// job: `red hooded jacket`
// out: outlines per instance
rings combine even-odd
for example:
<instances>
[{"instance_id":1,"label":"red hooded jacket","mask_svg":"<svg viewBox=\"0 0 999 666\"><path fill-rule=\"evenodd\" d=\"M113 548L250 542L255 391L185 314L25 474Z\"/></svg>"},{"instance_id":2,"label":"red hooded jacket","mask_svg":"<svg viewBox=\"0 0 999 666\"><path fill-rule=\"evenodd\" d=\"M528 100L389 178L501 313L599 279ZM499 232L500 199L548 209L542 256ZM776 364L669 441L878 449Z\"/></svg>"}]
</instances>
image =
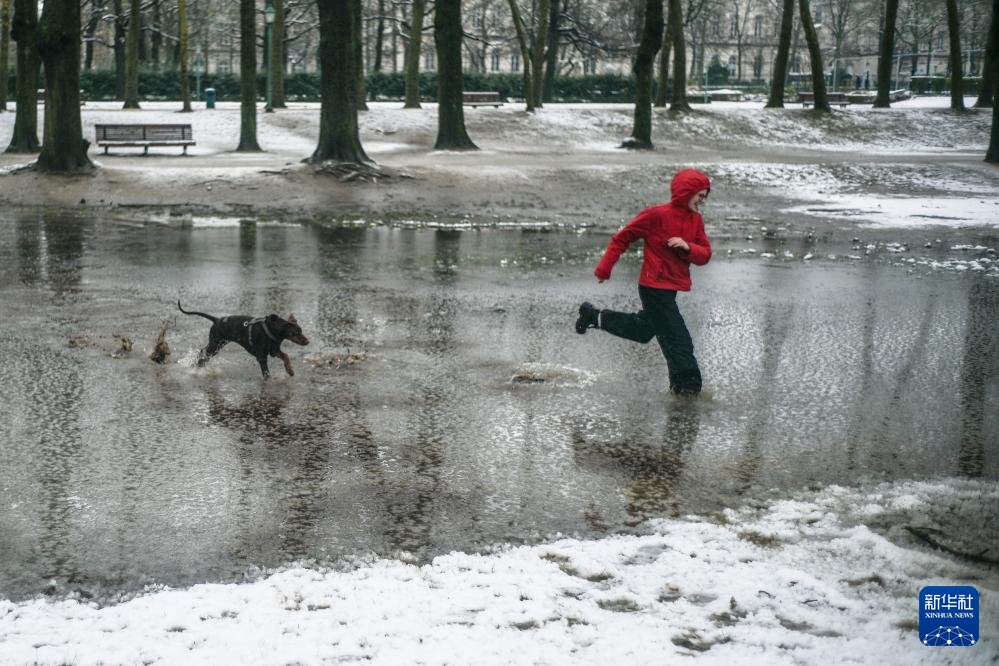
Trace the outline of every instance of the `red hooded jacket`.
<instances>
[{"instance_id":1,"label":"red hooded jacket","mask_svg":"<svg viewBox=\"0 0 999 666\"><path fill-rule=\"evenodd\" d=\"M691 284L689 264L705 265L711 257L710 242L705 232L703 219L700 214L687 208L691 197L701 190L710 190L710 182L707 176L697 170L687 169L678 172L671 181L671 203L651 207L643 211L612 238L594 273L599 280L610 279L612 268L622 253L637 239L644 239L644 258L639 284L648 287L689 292ZM673 237L680 237L690 246L689 251L667 246L667 240Z\"/></svg>"}]
</instances>

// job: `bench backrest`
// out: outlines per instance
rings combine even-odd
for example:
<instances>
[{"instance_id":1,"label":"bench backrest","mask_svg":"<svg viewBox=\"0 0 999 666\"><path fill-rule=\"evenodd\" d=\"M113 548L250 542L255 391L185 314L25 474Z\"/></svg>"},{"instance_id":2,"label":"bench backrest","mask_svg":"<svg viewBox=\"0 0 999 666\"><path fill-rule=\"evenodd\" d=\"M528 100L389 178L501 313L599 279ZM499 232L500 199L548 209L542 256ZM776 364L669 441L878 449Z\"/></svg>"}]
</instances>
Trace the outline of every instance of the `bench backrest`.
<instances>
[{"instance_id":1,"label":"bench backrest","mask_svg":"<svg viewBox=\"0 0 999 666\"><path fill-rule=\"evenodd\" d=\"M500 92L463 92L463 102L497 102L501 101Z\"/></svg>"},{"instance_id":2,"label":"bench backrest","mask_svg":"<svg viewBox=\"0 0 999 666\"><path fill-rule=\"evenodd\" d=\"M191 124L134 125L99 125L95 125L96 141L188 141L193 140L193 133Z\"/></svg>"}]
</instances>

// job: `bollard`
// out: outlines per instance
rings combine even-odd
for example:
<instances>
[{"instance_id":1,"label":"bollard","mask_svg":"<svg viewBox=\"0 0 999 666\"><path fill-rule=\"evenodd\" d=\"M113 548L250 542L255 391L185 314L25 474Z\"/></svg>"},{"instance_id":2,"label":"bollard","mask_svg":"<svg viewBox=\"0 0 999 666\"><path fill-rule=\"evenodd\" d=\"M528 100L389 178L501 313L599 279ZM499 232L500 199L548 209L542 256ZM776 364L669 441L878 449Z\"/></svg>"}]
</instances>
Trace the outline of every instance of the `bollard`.
<instances>
[{"instance_id":1,"label":"bollard","mask_svg":"<svg viewBox=\"0 0 999 666\"><path fill-rule=\"evenodd\" d=\"M214 109L216 100L216 90L213 88L205 88L205 93L206 109Z\"/></svg>"}]
</instances>

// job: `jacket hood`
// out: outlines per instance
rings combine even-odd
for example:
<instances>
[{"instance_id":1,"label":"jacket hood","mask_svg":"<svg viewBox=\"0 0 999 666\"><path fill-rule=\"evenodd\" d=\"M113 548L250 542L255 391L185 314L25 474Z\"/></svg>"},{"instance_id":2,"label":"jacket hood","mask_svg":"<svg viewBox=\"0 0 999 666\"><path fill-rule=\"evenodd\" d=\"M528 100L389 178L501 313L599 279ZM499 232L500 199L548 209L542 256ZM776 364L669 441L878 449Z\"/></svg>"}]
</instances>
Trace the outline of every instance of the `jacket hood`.
<instances>
[{"instance_id":1,"label":"jacket hood","mask_svg":"<svg viewBox=\"0 0 999 666\"><path fill-rule=\"evenodd\" d=\"M710 193L710 181L708 177L700 171L693 169L685 169L676 173L671 182L671 204L686 209L691 197L696 193L702 190L708 190Z\"/></svg>"}]
</instances>

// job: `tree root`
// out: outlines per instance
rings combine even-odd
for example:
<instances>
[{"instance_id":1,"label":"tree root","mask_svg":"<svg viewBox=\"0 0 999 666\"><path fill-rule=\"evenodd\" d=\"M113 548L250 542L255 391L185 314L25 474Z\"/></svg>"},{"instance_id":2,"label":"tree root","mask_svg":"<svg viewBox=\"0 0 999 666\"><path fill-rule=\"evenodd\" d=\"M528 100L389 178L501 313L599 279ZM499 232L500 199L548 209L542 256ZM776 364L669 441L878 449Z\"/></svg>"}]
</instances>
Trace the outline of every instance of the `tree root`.
<instances>
[{"instance_id":1,"label":"tree root","mask_svg":"<svg viewBox=\"0 0 999 666\"><path fill-rule=\"evenodd\" d=\"M361 182L376 183L380 180L413 179L412 175L397 170L375 165L350 162L325 161L312 166L315 173L335 176L339 182Z\"/></svg>"}]
</instances>

